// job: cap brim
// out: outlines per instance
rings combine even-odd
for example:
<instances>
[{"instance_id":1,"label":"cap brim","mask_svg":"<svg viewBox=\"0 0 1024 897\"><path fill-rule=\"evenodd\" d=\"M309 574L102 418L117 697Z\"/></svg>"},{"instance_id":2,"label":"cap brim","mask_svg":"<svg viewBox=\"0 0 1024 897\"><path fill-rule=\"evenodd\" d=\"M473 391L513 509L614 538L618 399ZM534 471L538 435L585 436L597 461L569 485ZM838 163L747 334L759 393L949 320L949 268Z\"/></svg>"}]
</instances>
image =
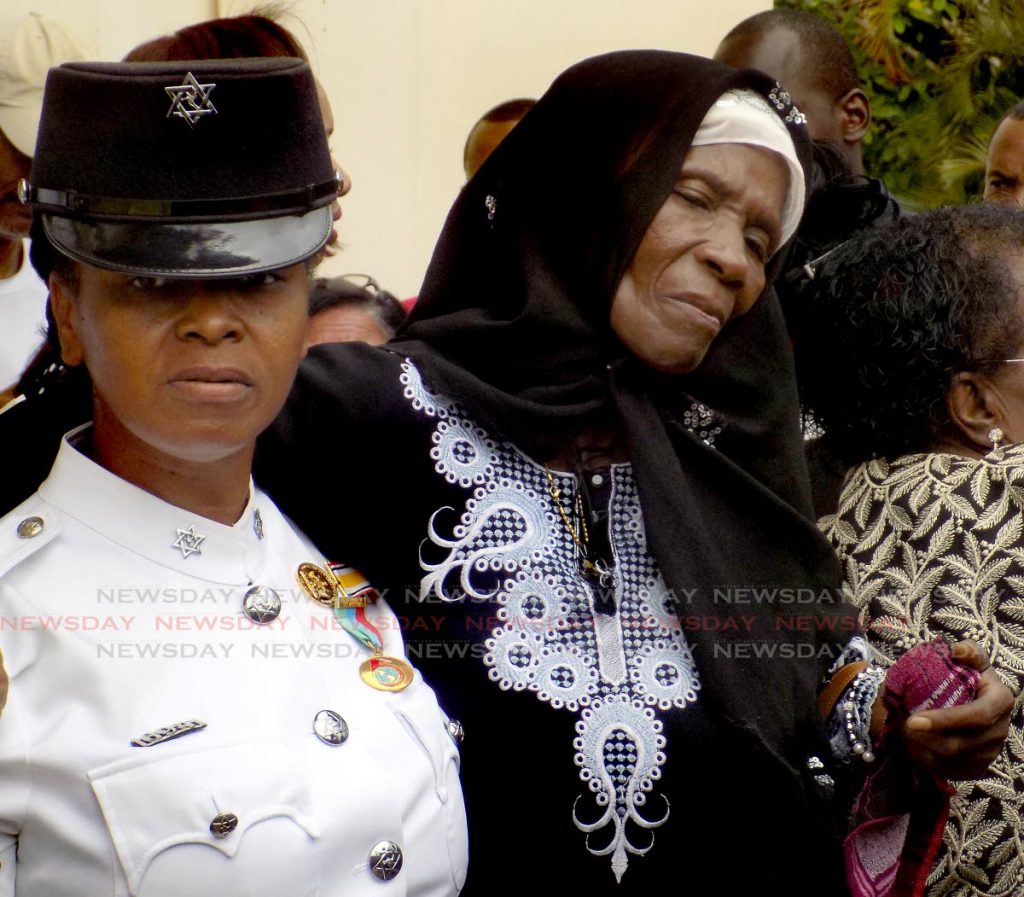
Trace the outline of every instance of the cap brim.
<instances>
[{"instance_id":1,"label":"cap brim","mask_svg":"<svg viewBox=\"0 0 1024 897\"><path fill-rule=\"evenodd\" d=\"M292 215L246 221L173 223L166 221L83 221L47 214L42 215L43 230L56 248L73 259L101 268L135 275L183 278L238 277L290 266L310 258L328 242L332 228L332 212L329 205L300 215Z\"/></svg>"}]
</instances>

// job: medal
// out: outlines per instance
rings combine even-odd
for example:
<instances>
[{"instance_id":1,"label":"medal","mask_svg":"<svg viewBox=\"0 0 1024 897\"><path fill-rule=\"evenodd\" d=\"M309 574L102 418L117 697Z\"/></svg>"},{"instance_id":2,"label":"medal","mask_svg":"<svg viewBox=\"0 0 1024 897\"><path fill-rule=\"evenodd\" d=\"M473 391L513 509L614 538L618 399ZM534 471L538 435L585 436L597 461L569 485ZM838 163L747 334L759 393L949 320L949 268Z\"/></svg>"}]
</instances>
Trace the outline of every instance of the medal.
<instances>
[{"instance_id":1,"label":"medal","mask_svg":"<svg viewBox=\"0 0 1024 897\"><path fill-rule=\"evenodd\" d=\"M403 689L411 683L413 678L413 670L410 664L403 660L383 655L376 655L362 663L360 667L360 676L365 683L375 689L386 691L398 691Z\"/></svg>"},{"instance_id":2,"label":"medal","mask_svg":"<svg viewBox=\"0 0 1024 897\"><path fill-rule=\"evenodd\" d=\"M297 579L302 589L313 601L324 607L333 608L337 591L336 581L331 574L315 564L309 563L303 563L297 569Z\"/></svg>"},{"instance_id":3,"label":"medal","mask_svg":"<svg viewBox=\"0 0 1024 897\"><path fill-rule=\"evenodd\" d=\"M359 669L361 680L374 689L385 691L399 691L411 684L414 677L414 669L405 659L383 655L383 640L379 631L366 616L366 607L377 600L378 594L362 574L355 568L328 561L325 569L313 563L302 563L297 570L297 579L304 592L318 605L331 608L342 627L362 645L373 652L373 656L363 661Z\"/></svg>"}]
</instances>

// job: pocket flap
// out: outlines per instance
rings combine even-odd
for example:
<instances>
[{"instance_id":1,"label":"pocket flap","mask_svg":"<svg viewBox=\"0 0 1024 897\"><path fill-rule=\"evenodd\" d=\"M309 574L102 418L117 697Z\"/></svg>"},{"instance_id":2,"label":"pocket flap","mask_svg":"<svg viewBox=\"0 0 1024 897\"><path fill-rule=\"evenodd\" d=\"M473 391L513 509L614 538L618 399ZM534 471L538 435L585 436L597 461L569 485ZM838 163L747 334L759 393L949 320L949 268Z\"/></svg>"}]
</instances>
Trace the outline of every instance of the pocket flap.
<instances>
[{"instance_id":1,"label":"pocket flap","mask_svg":"<svg viewBox=\"0 0 1024 897\"><path fill-rule=\"evenodd\" d=\"M295 766L292 754L283 743L266 743L218 746L160 757L133 756L88 773L132 894L138 893L149 864L160 852L179 844L205 844L229 857L236 854L247 829L272 817L289 817L312 839L320 838L320 830L315 821L311 795L304 775ZM237 825L222 838L210 831L215 816L230 813L237 817Z\"/></svg>"}]
</instances>

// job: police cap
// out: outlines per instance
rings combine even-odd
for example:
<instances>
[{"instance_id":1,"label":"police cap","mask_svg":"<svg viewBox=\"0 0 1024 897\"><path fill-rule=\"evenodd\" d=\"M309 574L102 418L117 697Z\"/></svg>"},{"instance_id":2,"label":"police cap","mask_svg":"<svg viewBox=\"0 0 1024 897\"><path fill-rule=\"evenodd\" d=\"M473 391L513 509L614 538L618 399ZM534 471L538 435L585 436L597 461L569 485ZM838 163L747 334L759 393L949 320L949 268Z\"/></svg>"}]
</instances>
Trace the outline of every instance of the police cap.
<instances>
[{"instance_id":1,"label":"police cap","mask_svg":"<svg viewBox=\"0 0 1024 897\"><path fill-rule=\"evenodd\" d=\"M315 254L329 240L332 224L331 206L339 185L330 158L314 79L306 62L291 57L158 63L70 63L52 69L48 75L31 179L21 185L22 200L32 203L46 235L56 248L73 259L110 270L152 276L211 278L241 276L299 263Z\"/></svg>"}]
</instances>

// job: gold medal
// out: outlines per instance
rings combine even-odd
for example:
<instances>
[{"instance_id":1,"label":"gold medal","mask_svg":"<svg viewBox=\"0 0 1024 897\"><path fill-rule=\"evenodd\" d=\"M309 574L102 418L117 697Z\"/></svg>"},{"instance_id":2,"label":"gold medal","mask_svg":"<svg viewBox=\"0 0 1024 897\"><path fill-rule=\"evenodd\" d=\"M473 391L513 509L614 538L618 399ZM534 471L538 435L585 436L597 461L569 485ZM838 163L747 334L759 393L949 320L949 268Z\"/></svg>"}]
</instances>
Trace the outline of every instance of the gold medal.
<instances>
[{"instance_id":1,"label":"gold medal","mask_svg":"<svg viewBox=\"0 0 1024 897\"><path fill-rule=\"evenodd\" d=\"M329 608L334 608L337 594L337 585L334 576L317 565L310 563L302 563L297 569L297 579L304 592L319 605Z\"/></svg>"},{"instance_id":2,"label":"gold medal","mask_svg":"<svg viewBox=\"0 0 1024 897\"><path fill-rule=\"evenodd\" d=\"M365 683L374 689L391 692L403 690L413 682L414 671L410 664L404 660L380 654L378 654L362 662L360 666L360 676Z\"/></svg>"}]
</instances>

